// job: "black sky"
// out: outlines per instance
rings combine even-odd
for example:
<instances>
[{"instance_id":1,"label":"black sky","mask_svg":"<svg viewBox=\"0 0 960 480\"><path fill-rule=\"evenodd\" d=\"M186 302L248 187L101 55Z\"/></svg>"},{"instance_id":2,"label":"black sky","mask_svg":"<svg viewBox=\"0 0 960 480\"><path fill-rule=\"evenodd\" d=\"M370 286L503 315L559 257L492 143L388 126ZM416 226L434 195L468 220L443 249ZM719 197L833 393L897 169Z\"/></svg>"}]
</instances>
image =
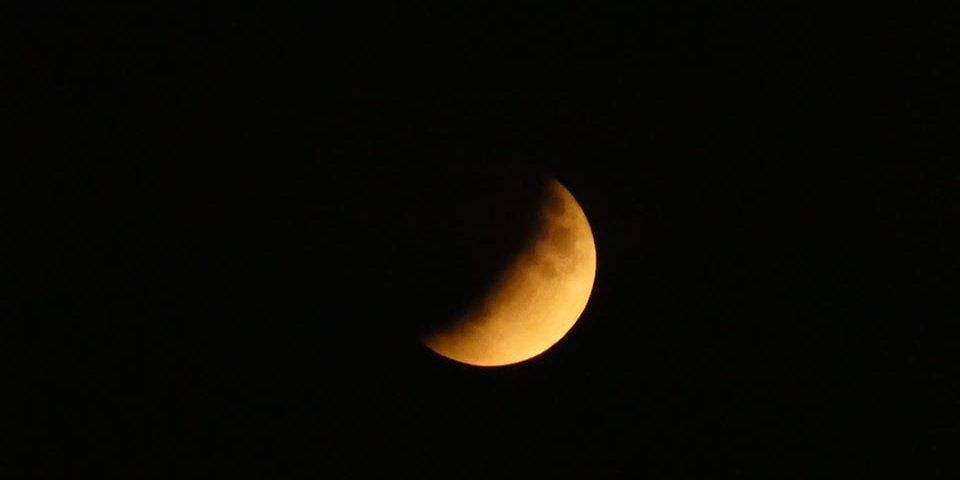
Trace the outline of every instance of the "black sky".
<instances>
[{"instance_id":1,"label":"black sky","mask_svg":"<svg viewBox=\"0 0 960 480\"><path fill-rule=\"evenodd\" d=\"M5 33L16 73L7 79L16 165L8 179L28 197L11 197L3 211L11 223L9 319L15 378L25 381L16 421L26 427L11 440L15 478L238 476L256 478L791 478L872 477L891 472L923 478L953 478L960 433L956 322L960 259L956 29L950 15L953 9L841 11L802 5L652 2L539 6L323 2L299 7L115 6L97 8L47 1L16 10L19 26ZM553 175L573 191L591 222L597 243L598 271L594 294L581 320L560 344L529 362L502 369L476 369L444 361L416 343L417 327L455 311L492 266L487 249L506 249L527 213L497 197L500 190L525 191L519 171Z\"/></svg>"}]
</instances>

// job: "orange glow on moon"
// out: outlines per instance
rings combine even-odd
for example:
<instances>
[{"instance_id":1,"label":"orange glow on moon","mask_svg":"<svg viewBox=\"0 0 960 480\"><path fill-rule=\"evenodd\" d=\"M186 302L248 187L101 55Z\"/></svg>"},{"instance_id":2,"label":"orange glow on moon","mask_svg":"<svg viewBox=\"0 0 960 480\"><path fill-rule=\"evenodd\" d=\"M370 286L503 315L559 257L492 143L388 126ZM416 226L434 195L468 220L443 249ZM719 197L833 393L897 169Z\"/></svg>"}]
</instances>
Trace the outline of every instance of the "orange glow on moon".
<instances>
[{"instance_id":1,"label":"orange glow on moon","mask_svg":"<svg viewBox=\"0 0 960 480\"><path fill-rule=\"evenodd\" d=\"M456 361L477 366L500 366L521 362L544 352L560 340L574 325L584 310L592 291L596 270L596 252L593 236L585 214L570 192L556 180L550 179L540 207L538 228L531 241L502 273L490 291L479 303L455 320L449 327L428 333L421 339L425 345L438 354Z\"/></svg>"}]
</instances>

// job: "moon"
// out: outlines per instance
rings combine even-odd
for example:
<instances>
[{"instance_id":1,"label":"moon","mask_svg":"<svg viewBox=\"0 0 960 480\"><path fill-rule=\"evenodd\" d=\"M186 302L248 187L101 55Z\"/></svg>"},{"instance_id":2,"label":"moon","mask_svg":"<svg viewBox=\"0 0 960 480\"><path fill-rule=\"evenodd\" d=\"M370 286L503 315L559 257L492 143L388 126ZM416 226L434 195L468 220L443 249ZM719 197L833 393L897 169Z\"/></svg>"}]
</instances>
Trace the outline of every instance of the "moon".
<instances>
[{"instance_id":1,"label":"moon","mask_svg":"<svg viewBox=\"0 0 960 480\"><path fill-rule=\"evenodd\" d=\"M550 178L537 207L536 226L528 241L495 279L489 289L471 306L444 327L432 329L421 337L423 344L437 354L452 360L471 365L488 367L514 364L541 354L562 339L577 321L585 309L592 291L596 272L596 249L591 229L584 212L574 197L558 180Z\"/></svg>"}]
</instances>

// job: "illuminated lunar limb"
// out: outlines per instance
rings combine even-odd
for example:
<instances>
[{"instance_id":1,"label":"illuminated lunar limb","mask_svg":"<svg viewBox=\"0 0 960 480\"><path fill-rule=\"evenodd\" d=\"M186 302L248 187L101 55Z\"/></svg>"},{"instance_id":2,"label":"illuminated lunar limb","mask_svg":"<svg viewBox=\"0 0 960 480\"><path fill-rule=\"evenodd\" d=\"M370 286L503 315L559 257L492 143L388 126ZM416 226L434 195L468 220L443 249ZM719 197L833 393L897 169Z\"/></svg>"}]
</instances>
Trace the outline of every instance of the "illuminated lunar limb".
<instances>
[{"instance_id":1,"label":"illuminated lunar limb","mask_svg":"<svg viewBox=\"0 0 960 480\"><path fill-rule=\"evenodd\" d=\"M425 345L438 354L455 361L478 366L501 366L523 361L542 353L558 342L574 325L584 310L592 291L596 270L596 250L591 228L583 211L571 193L558 181L551 179L546 186L545 194L539 206L538 225L530 242L503 271L484 298L448 326L428 333L422 339Z\"/></svg>"}]
</instances>

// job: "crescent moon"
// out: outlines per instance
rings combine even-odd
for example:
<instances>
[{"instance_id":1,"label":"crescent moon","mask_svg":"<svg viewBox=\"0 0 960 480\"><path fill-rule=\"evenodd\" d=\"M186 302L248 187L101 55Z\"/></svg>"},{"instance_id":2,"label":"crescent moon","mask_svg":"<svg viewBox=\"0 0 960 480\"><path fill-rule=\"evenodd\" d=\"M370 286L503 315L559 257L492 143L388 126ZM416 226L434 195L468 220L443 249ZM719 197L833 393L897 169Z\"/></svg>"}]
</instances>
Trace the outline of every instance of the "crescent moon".
<instances>
[{"instance_id":1,"label":"crescent moon","mask_svg":"<svg viewBox=\"0 0 960 480\"><path fill-rule=\"evenodd\" d=\"M596 249L591 229L585 214L571 193L555 179L549 179L539 206L537 226L531 239L502 272L483 298L446 327L429 332L420 339L428 348L446 358L474 366L499 366L517 363L539 355L561 340L574 325L585 309L592 290L596 272Z\"/></svg>"}]
</instances>

